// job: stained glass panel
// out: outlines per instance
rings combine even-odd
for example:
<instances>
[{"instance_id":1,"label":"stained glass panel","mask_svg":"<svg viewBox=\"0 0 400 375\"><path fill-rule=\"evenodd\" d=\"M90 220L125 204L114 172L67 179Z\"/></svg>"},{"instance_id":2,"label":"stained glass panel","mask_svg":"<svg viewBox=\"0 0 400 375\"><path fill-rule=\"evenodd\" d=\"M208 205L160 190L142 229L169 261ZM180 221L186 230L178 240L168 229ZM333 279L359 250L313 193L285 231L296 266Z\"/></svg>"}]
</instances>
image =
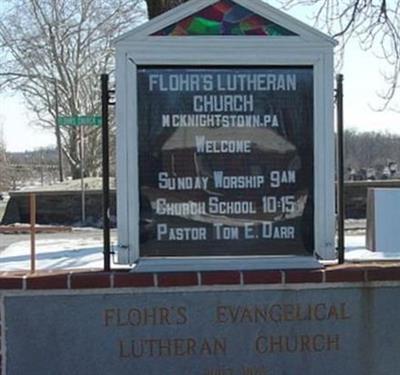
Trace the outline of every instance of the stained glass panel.
<instances>
[{"instance_id":1,"label":"stained glass panel","mask_svg":"<svg viewBox=\"0 0 400 375\"><path fill-rule=\"evenodd\" d=\"M220 0L219 2L200 11L188 17L153 34L156 36L182 36L233 35L286 36L297 35L287 29L272 22L229 0Z\"/></svg>"}]
</instances>

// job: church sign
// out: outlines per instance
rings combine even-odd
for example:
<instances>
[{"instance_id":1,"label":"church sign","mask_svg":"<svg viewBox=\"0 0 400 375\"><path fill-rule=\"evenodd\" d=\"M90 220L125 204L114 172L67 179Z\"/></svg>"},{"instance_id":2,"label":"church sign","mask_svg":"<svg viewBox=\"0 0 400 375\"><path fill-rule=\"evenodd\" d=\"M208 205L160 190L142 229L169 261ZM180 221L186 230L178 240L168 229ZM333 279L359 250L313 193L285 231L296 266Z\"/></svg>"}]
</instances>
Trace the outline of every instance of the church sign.
<instances>
[{"instance_id":1,"label":"church sign","mask_svg":"<svg viewBox=\"0 0 400 375\"><path fill-rule=\"evenodd\" d=\"M275 255L293 253L305 255L312 249L313 235L307 228L313 228L313 145L312 138L313 76L312 69L291 67L279 68L143 68L138 69L138 113L141 123L139 130L139 182L143 200L140 211L141 220L150 220L152 224L143 235L140 246L144 256L229 255Z\"/></svg>"},{"instance_id":2,"label":"church sign","mask_svg":"<svg viewBox=\"0 0 400 375\"><path fill-rule=\"evenodd\" d=\"M33 294L28 292L4 296L2 343L6 342L3 358L3 375L41 375L46 374L69 375L109 374L130 375L142 374L151 375L238 375L351 374L357 375L378 374L397 375L399 367L400 327L397 323L400 306L400 289L398 283L383 287L357 286L348 283L346 287L304 288L301 292L291 289L253 289L244 287L240 290L166 291L127 291L105 292Z\"/></svg>"},{"instance_id":3,"label":"church sign","mask_svg":"<svg viewBox=\"0 0 400 375\"><path fill-rule=\"evenodd\" d=\"M119 262L126 263L167 262L172 269L182 261L196 264L209 260L221 262L235 258L242 259L241 267L256 260L257 264L286 259L283 266L296 267L307 258L312 265L314 257L333 258L334 213L332 95L332 57L333 41L324 35L292 19L262 2L242 0L203 0L189 3L120 38L117 44L117 76L118 168L119 177L118 194Z\"/></svg>"}]
</instances>

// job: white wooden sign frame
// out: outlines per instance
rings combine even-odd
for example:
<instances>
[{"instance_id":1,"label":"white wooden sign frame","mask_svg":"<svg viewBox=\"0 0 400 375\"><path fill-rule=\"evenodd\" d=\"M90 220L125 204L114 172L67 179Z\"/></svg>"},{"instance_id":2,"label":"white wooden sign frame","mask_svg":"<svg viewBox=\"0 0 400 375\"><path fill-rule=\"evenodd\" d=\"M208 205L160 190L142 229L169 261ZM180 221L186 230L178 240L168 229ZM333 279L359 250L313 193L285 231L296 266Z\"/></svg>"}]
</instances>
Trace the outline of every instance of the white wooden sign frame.
<instances>
[{"instance_id":1,"label":"white wooden sign frame","mask_svg":"<svg viewBox=\"0 0 400 375\"><path fill-rule=\"evenodd\" d=\"M264 256L250 257L162 258L140 259L139 248L139 213L137 91L137 67L154 65L168 67L191 66L205 67L232 66L236 67L257 66L263 67L274 66L307 66L313 68L314 84L314 208L315 258L328 260L336 258L334 242L335 229L334 194L334 129L333 122L334 88L333 49L335 41L316 30L257 0L232 0L299 35L293 36L256 37L248 36L187 36L183 37L165 36L151 36L151 34L218 1L216 0L193 0L153 20L126 34L117 40L117 182L118 262L124 264L139 264L138 270L220 269L245 268L291 268L316 267L312 257L276 257Z\"/></svg>"}]
</instances>

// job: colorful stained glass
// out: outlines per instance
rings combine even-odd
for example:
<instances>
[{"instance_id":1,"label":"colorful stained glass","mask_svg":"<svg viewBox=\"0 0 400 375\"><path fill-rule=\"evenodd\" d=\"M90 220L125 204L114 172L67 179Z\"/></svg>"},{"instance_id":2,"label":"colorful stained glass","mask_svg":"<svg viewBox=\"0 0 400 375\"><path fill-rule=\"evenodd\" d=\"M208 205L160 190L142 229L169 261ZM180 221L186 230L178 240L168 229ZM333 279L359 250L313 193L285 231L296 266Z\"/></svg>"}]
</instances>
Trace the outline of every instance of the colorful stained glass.
<instances>
[{"instance_id":1,"label":"colorful stained glass","mask_svg":"<svg viewBox=\"0 0 400 375\"><path fill-rule=\"evenodd\" d=\"M264 18L237 4L230 0L220 0L220 1L174 24L167 27L152 35L159 36L197 36L220 35L243 35L276 36L290 36L296 34Z\"/></svg>"}]
</instances>

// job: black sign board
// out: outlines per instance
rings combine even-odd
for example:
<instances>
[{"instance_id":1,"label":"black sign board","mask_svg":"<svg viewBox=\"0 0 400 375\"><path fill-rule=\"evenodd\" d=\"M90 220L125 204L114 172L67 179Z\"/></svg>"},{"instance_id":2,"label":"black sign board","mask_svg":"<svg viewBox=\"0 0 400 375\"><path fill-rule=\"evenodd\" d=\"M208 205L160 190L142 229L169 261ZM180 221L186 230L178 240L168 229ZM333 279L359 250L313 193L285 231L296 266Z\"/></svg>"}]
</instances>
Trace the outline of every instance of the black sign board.
<instances>
[{"instance_id":1,"label":"black sign board","mask_svg":"<svg viewBox=\"0 0 400 375\"><path fill-rule=\"evenodd\" d=\"M138 67L138 120L140 215L140 257L175 256L311 255L314 250L314 186L313 73L312 67L153 67Z\"/></svg>"}]
</instances>

